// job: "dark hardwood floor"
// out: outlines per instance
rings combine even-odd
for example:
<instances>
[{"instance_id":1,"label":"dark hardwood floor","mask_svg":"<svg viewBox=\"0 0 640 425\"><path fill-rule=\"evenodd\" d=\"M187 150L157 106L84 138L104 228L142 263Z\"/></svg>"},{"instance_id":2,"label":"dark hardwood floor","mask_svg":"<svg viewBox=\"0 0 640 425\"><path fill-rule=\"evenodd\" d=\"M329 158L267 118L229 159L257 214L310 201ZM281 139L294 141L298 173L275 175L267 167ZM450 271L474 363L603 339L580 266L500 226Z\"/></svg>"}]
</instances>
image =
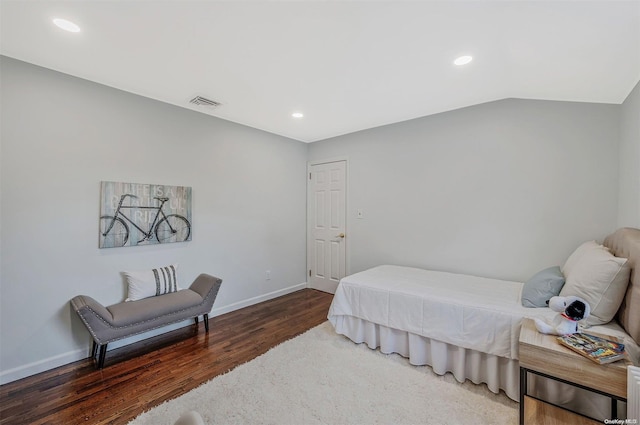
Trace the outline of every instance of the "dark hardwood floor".
<instances>
[{"instance_id":1,"label":"dark hardwood floor","mask_svg":"<svg viewBox=\"0 0 640 425\"><path fill-rule=\"evenodd\" d=\"M177 330L108 352L104 370L96 370L91 359L82 360L30 377L0 386L0 424L65 424L125 424L141 413L165 401L181 395L209 380L264 353L273 347L325 321L333 295L310 289L306 289L210 319L210 332L206 334L202 323Z\"/></svg>"}]
</instances>

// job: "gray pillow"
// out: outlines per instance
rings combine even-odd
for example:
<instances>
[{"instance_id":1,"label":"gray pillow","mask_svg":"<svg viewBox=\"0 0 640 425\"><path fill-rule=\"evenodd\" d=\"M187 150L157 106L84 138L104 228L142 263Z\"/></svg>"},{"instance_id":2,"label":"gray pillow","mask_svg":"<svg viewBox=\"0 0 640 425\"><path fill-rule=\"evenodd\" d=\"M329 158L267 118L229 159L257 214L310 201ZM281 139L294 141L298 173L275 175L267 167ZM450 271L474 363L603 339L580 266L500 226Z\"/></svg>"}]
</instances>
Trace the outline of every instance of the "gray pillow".
<instances>
[{"instance_id":1,"label":"gray pillow","mask_svg":"<svg viewBox=\"0 0 640 425\"><path fill-rule=\"evenodd\" d=\"M561 271L559 266L555 266L543 270L537 273L524 284L521 301L524 307L548 307L548 302L551 297L559 295L562 288L565 283L565 278Z\"/></svg>"}]
</instances>

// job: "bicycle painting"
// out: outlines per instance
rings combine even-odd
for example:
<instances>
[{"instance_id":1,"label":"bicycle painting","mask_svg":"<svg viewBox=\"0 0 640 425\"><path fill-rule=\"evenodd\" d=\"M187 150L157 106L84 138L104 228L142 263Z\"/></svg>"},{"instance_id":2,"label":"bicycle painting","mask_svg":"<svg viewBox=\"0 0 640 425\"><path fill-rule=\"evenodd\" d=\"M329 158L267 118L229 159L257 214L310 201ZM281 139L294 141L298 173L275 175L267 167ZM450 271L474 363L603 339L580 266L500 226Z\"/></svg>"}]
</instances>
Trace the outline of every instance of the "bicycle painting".
<instances>
[{"instance_id":1,"label":"bicycle painting","mask_svg":"<svg viewBox=\"0 0 640 425\"><path fill-rule=\"evenodd\" d=\"M181 242L191 240L191 187L109 182L101 182L101 209L99 229L99 248L106 248L177 242Z\"/></svg>"}]
</instances>

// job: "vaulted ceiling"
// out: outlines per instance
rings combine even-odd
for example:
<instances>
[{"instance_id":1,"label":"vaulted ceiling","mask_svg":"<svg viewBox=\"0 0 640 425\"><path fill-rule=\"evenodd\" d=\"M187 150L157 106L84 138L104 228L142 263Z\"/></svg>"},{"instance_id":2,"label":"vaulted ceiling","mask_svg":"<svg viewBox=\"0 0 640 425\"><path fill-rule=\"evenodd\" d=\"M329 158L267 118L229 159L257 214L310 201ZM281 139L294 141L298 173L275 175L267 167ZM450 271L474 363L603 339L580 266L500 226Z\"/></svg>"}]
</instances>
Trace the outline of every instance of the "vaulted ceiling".
<instances>
[{"instance_id":1,"label":"vaulted ceiling","mask_svg":"<svg viewBox=\"0 0 640 425\"><path fill-rule=\"evenodd\" d=\"M0 54L168 103L307 142L504 98L520 98L621 104L640 78L640 0L622 1L262 1L11 1L1 0ZM82 31L72 34L53 25L52 18L64 18L77 24ZM218 108L195 106L188 101L198 95L222 103ZM471 55L474 59L464 67L452 64L461 55ZM303 112L304 118L292 118L294 112Z\"/></svg>"}]
</instances>

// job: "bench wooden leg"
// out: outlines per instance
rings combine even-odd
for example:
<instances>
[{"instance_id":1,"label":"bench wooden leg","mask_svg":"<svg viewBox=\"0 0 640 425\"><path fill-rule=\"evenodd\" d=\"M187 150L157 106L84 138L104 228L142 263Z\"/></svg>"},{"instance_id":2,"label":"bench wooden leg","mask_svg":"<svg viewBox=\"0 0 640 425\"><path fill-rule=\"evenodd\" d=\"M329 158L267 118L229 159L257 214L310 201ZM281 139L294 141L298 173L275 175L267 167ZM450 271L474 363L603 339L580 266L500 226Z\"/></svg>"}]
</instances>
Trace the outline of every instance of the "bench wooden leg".
<instances>
[{"instance_id":1,"label":"bench wooden leg","mask_svg":"<svg viewBox=\"0 0 640 425\"><path fill-rule=\"evenodd\" d=\"M94 359L97 353L98 345L95 340L93 340L92 345L91 358Z\"/></svg>"},{"instance_id":2,"label":"bench wooden leg","mask_svg":"<svg viewBox=\"0 0 640 425\"><path fill-rule=\"evenodd\" d=\"M97 366L98 369L103 369L104 367L104 363L106 355L107 345L109 344L102 344L104 345L100 345L100 351Z\"/></svg>"},{"instance_id":3,"label":"bench wooden leg","mask_svg":"<svg viewBox=\"0 0 640 425\"><path fill-rule=\"evenodd\" d=\"M203 316L203 320L205 325L205 329L208 334L209 328L209 323L208 314L204 314Z\"/></svg>"},{"instance_id":4,"label":"bench wooden leg","mask_svg":"<svg viewBox=\"0 0 640 425\"><path fill-rule=\"evenodd\" d=\"M199 322L199 316L196 316L194 319L195 325L197 326Z\"/></svg>"}]
</instances>

